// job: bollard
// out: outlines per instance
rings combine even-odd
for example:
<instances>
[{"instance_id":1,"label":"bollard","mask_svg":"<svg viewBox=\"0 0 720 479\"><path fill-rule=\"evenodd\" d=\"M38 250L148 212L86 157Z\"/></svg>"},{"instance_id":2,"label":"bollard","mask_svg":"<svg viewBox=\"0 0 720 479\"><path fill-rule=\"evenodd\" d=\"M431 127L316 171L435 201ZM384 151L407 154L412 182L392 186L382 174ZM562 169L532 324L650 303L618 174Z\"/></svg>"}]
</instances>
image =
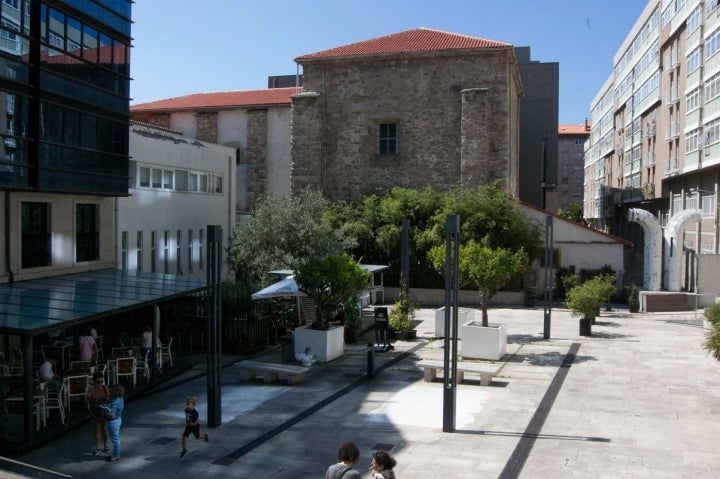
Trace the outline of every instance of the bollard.
<instances>
[{"instance_id":1,"label":"bollard","mask_svg":"<svg viewBox=\"0 0 720 479\"><path fill-rule=\"evenodd\" d=\"M374 375L374 343L368 343L367 352L367 377L371 379Z\"/></svg>"}]
</instances>

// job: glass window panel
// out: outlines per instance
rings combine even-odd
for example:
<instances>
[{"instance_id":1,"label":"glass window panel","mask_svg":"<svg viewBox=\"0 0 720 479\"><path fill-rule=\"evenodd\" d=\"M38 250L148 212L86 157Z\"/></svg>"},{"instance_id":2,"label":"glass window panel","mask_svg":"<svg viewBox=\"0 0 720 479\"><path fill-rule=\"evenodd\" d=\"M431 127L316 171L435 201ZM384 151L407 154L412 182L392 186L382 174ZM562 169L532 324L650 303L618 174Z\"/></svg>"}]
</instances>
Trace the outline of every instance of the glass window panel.
<instances>
[{"instance_id":1,"label":"glass window panel","mask_svg":"<svg viewBox=\"0 0 720 479\"><path fill-rule=\"evenodd\" d=\"M76 262L93 261L99 260L99 226L98 213L99 207L95 204L76 204Z\"/></svg>"},{"instance_id":2,"label":"glass window panel","mask_svg":"<svg viewBox=\"0 0 720 479\"><path fill-rule=\"evenodd\" d=\"M139 183L140 187L149 187L150 185L150 168L146 167L140 167L139 179Z\"/></svg>"},{"instance_id":3,"label":"glass window panel","mask_svg":"<svg viewBox=\"0 0 720 479\"><path fill-rule=\"evenodd\" d=\"M152 169L152 187L155 188L161 188L162 185L161 180L162 170L156 169Z\"/></svg>"},{"instance_id":4,"label":"glass window panel","mask_svg":"<svg viewBox=\"0 0 720 479\"><path fill-rule=\"evenodd\" d=\"M191 191L198 191L198 174L196 173L190 173L189 176L189 186L188 190Z\"/></svg>"},{"instance_id":5,"label":"glass window panel","mask_svg":"<svg viewBox=\"0 0 720 479\"><path fill-rule=\"evenodd\" d=\"M90 114L82 114L81 119L82 119L81 132L81 146L85 148L94 149L96 148L97 125L97 121L96 117Z\"/></svg>"},{"instance_id":6,"label":"glass window panel","mask_svg":"<svg viewBox=\"0 0 720 479\"><path fill-rule=\"evenodd\" d=\"M79 50L82 43L82 26L80 22L74 18L68 17L66 23L67 28L66 35L66 41L68 42L67 49L69 51ZM76 47L71 48L69 42L72 42Z\"/></svg>"},{"instance_id":7,"label":"glass window panel","mask_svg":"<svg viewBox=\"0 0 720 479\"><path fill-rule=\"evenodd\" d=\"M163 170L163 188L168 189L172 189L173 187L173 171L171 170Z\"/></svg>"},{"instance_id":8,"label":"glass window panel","mask_svg":"<svg viewBox=\"0 0 720 479\"><path fill-rule=\"evenodd\" d=\"M84 58L96 64L98 60L98 32L94 29L86 25L83 28L83 58Z\"/></svg>"},{"instance_id":9,"label":"glass window panel","mask_svg":"<svg viewBox=\"0 0 720 479\"><path fill-rule=\"evenodd\" d=\"M175 170L175 190L180 191L188 191L188 172L185 170Z\"/></svg>"},{"instance_id":10,"label":"glass window panel","mask_svg":"<svg viewBox=\"0 0 720 479\"><path fill-rule=\"evenodd\" d=\"M71 146L79 146L80 130L80 115L78 111L66 109L64 113L63 132L64 144Z\"/></svg>"},{"instance_id":11,"label":"glass window panel","mask_svg":"<svg viewBox=\"0 0 720 479\"><path fill-rule=\"evenodd\" d=\"M28 268L51 265L51 228L50 203L32 202L22 202L21 207L21 252L22 256L21 263L21 268Z\"/></svg>"},{"instance_id":12,"label":"glass window panel","mask_svg":"<svg viewBox=\"0 0 720 479\"><path fill-rule=\"evenodd\" d=\"M199 188L198 188L200 192L208 192L208 179L206 174L200 174L199 177L200 181Z\"/></svg>"}]
</instances>

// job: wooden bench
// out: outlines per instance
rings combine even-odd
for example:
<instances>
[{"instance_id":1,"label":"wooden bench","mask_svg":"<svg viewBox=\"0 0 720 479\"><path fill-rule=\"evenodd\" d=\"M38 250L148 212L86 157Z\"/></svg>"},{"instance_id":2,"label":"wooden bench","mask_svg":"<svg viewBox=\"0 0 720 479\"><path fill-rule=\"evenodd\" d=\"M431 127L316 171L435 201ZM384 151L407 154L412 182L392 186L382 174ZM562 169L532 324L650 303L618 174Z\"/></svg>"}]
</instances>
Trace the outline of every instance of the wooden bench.
<instances>
[{"instance_id":1,"label":"wooden bench","mask_svg":"<svg viewBox=\"0 0 720 479\"><path fill-rule=\"evenodd\" d=\"M462 382L464 378L464 373L479 374L481 378L481 385L486 386L492 384L492 378L500 371L500 366L486 363L457 362L457 378L458 382ZM444 371L444 361L428 360L422 360L416 364L424 369L424 381L431 382L436 379L438 371Z\"/></svg>"},{"instance_id":2,"label":"wooden bench","mask_svg":"<svg viewBox=\"0 0 720 479\"><path fill-rule=\"evenodd\" d=\"M264 382L269 383L273 382L279 378L287 381L288 384L295 384L301 381L303 376L310 368L301 366L261 362L250 360L243 360L234 364L240 369L240 376L242 380L249 380L255 378L257 373L261 373L263 377Z\"/></svg>"}]
</instances>

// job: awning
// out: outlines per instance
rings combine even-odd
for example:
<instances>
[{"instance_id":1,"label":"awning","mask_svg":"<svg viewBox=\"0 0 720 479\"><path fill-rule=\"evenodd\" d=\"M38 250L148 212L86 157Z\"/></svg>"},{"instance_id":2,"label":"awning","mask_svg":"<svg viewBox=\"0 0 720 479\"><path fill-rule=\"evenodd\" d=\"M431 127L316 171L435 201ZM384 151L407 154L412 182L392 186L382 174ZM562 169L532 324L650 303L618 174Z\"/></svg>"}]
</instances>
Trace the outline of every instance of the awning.
<instances>
[{"instance_id":1,"label":"awning","mask_svg":"<svg viewBox=\"0 0 720 479\"><path fill-rule=\"evenodd\" d=\"M289 276L251 295L253 300L266 299L281 297L295 297L306 296L305 293L301 292L295 279L293 276Z\"/></svg>"},{"instance_id":2,"label":"awning","mask_svg":"<svg viewBox=\"0 0 720 479\"><path fill-rule=\"evenodd\" d=\"M206 280L192 277L119 270L115 269L105 269L9 283L0 285L0 333L7 334L33 335L59 328L82 324L87 322L188 294L204 290L206 286Z\"/></svg>"}]
</instances>

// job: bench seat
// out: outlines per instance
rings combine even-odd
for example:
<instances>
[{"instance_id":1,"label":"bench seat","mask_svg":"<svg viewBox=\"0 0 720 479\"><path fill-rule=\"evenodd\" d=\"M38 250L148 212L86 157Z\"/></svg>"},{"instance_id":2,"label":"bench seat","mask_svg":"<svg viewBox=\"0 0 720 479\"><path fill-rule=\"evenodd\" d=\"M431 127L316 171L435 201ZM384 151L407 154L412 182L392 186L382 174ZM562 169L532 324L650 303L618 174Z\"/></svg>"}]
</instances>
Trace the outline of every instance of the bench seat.
<instances>
[{"instance_id":1,"label":"bench seat","mask_svg":"<svg viewBox=\"0 0 720 479\"><path fill-rule=\"evenodd\" d=\"M269 383L273 382L279 378L287 381L288 384L295 384L301 381L303 376L309 369L308 367L272 363L268 363L250 360L243 360L234 364L240 371L240 376L242 380L247 380L254 379L258 373L262 374L264 382Z\"/></svg>"},{"instance_id":2,"label":"bench seat","mask_svg":"<svg viewBox=\"0 0 720 479\"><path fill-rule=\"evenodd\" d=\"M500 366L486 363L462 362L460 360L457 364L457 378L458 382L463 382L465 373L476 374L480 375L481 379L481 385L486 386L492 384L492 378L500 371ZM424 381L431 382L436 379L438 371L444 371L444 361L430 360L423 360L417 363L417 366L422 367L424 371Z\"/></svg>"}]
</instances>

